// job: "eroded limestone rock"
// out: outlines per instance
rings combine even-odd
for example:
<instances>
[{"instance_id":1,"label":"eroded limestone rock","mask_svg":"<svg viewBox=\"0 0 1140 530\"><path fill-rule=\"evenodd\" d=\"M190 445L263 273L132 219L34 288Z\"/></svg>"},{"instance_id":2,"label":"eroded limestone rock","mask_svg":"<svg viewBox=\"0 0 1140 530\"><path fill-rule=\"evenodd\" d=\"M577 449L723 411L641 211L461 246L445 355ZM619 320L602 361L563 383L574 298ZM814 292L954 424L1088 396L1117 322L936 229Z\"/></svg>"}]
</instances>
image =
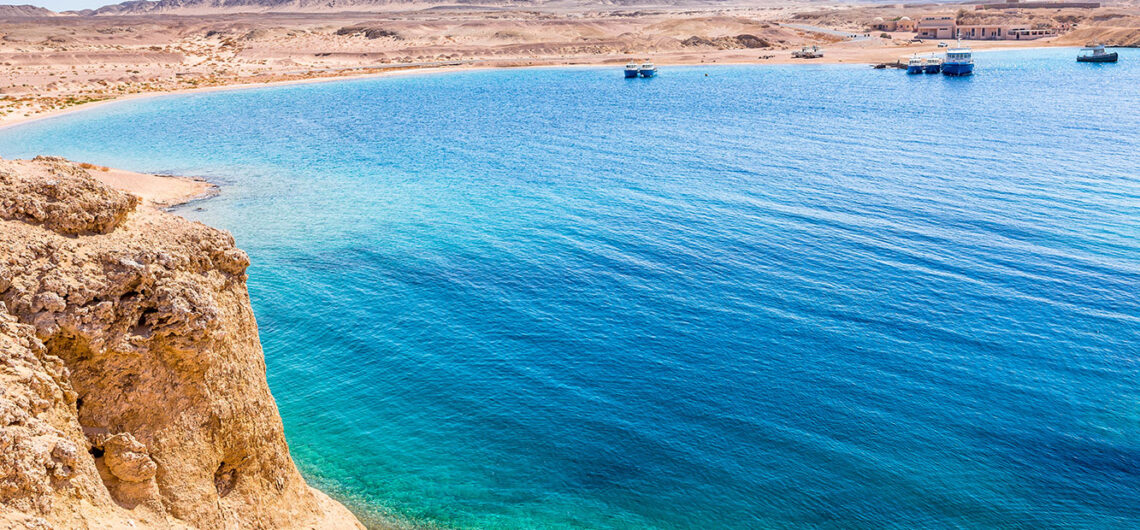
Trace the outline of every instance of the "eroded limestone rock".
<instances>
[{"instance_id":1,"label":"eroded limestone rock","mask_svg":"<svg viewBox=\"0 0 1140 530\"><path fill-rule=\"evenodd\" d=\"M35 223L62 234L74 235L94 233L106 233L119 225L140 202L135 196L103 186L83 169L63 159L55 157L38 157L38 165L22 171L9 167L0 169L0 218Z\"/></svg>"},{"instance_id":2,"label":"eroded limestone rock","mask_svg":"<svg viewBox=\"0 0 1140 530\"><path fill-rule=\"evenodd\" d=\"M128 482L144 482L154 477L157 467L154 461L150 458L145 445L138 441L129 433L121 433L107 438L103 444L105 463L111 473L119 479Z\"/></svg>"},{"instance_id":3,"label":"eroded limestone rock","mask_svg":"<svg viewBox=\"0 0 1140 530\"><path fill-rule=\"evenodd\" d=\"M59 527L356 528L360 525L342 506L306 486L290 458L275 404L265 383L264 362L244 282L248 259L229 234L140 205L136 197L109 189L66 161L55 159L0 161L0 389L0 526L10 521Z\"/></svg>"}]
</instances>

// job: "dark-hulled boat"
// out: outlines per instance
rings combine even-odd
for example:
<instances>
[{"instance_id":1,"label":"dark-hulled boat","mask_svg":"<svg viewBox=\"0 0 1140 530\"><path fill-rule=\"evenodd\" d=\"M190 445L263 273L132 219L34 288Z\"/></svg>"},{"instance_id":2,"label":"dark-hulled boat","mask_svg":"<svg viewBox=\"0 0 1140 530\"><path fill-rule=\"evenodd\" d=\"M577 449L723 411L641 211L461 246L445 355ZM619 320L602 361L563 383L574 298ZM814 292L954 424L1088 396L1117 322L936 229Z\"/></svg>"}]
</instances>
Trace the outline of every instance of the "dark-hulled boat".
<instances>
[{"instance_id":1,"label":"dark-hulled boat","mask_svg":"<svg viewBox=\"0 0 1140 530\"><path fill-rule=\"evenodd\" d=\"M1105 46L1100 44L1094 44L1082 49L1078 55L1077 60L1079 62L1113 63L1118 61L1118 53L1106 51Z\"/></svg>"}]
</instances>

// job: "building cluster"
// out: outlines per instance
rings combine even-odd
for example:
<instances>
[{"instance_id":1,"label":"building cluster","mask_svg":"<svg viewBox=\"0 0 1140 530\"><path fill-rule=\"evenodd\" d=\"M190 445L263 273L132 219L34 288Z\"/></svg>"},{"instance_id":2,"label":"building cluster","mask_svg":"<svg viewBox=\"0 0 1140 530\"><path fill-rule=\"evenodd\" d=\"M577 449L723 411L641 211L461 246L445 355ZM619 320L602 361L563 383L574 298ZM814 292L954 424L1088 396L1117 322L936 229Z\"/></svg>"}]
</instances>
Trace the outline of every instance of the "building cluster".
<instances>
[{"instance_id":1,"label":"building cluster","mask_svg":"<svg viewBox=\"0 0 1140 530\"><path fill-rule=\"evenodd\" d=\"M1056 35L1056 30L1049 28L1035 28L1022 24L993 24L961 25L956 22L956 17L952 15L933 15L920 17L916 22L908 17L888 21L877 17L870 26L875 31L915 32L918 39L949 39L960 38L970 40L1032 40Z\"/></svg>"},{"instance_id":2,"label":"building cluster","mask_svg":"<svg viewBox=\"0 0 1140 530\"><path fill-rule=\"evenodd\" d=\"M870 26L872 30L879 31L896 32L915 32L916 26L916 22L907 16L903 16L896 19L890 20L885 20L881 17L876 17Z\"/></svg>"},{"instance_id":3,"label":"building cluster","mask_svg":"<svg viewBox=\"0 0 1140 530\"><path fill-rule=\"evenodd\" d=\"M1080 8L1091 9L1100 7L1100 2L1024 2L1017 0L1005 0L1007 1L997 3L981 4L976 6L976 10L999 9L1049 9L1072 8Z\"/></svg>"},{"instance_id":4,"label":"building cluster","mask_svg":"<svg viewBox=\"0 0 1140 530\"><path fill-rule=\"evenodd\" d=\"M949 39L960 38L970 40L1032 40L1056 35L1058 30L1049 28L1036 28L1023 24L988 24L966 25L958 24L954 15L928 15L915 20L905 16L890 20L885 20L880 17L875 19L870 26L871 30L891 32L914 32L919 39ZM1007 0L1001 3L981 4L976 6L977 10L998 9L1010 10L1047 8L1051 9L1068 8L1078 8L1089 9L1101 7L1099 2L1055 2Z\"/></svg>"}]
</instances>

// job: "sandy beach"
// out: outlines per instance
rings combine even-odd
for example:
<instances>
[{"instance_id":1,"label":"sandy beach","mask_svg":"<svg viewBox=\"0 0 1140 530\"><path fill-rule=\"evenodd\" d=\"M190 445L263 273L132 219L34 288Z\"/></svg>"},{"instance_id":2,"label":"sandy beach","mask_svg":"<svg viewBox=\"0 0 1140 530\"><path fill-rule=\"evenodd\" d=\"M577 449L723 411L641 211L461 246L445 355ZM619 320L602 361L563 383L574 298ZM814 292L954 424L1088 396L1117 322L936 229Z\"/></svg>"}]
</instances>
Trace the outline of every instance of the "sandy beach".
<instances>
[{"instance_id":1,"label":"sandy beach","mask_svg":"<svg viewBox=\"0 0 1140 530\"><path fill-rule=\"evenodd\" d=\"M91 175L103 183L113 188L139 196L145 202L157 207L166 208L217 195L219 191L218 186L201 179L163 175L146 174L111 168L93 168L87 170Z\"/></svg>"},{"instance_id":2,"label":"sandy beach","mask_svg":"<svg viewBox=\"0 0 1140 530\"><path fill-rule=\"evenodd\" d=\"M142 173L92 164L78 161L77 166L103 184L111 188L138 196L145 205L155 208L164 209L215 196L221 192L219 186L200 178Z\"/></svg>"}]
</instances>

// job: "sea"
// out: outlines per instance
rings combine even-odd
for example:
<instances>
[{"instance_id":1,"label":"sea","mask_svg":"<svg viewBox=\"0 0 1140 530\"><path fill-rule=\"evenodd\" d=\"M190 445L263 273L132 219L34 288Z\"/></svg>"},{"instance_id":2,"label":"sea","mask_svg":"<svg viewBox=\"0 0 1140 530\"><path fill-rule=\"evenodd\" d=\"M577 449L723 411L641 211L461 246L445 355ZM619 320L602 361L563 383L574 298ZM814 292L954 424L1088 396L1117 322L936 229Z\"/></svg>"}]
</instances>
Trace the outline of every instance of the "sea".
<instances>
[{"instance_id":1,"label":"sea","mask_svg":"<svg viewBox=\"0 0 1140 530\"><path fill-rule=\"evenodd\" d=\"M49 154L128 170L204 177L222 186L220 196L174 209L179 215L230 231L252 258L248 281L272 387L294 459L308 481L343 502L370 525L465 529L1140 528L1140 50L1123 49L1118 64L1077 64L1075 48L977 52L975 76L954 78L850 65L662 66L656 79L623 79L621 66L472 70L134 99L0 130L0 157Z\"/></svg>"}]
</instances>

